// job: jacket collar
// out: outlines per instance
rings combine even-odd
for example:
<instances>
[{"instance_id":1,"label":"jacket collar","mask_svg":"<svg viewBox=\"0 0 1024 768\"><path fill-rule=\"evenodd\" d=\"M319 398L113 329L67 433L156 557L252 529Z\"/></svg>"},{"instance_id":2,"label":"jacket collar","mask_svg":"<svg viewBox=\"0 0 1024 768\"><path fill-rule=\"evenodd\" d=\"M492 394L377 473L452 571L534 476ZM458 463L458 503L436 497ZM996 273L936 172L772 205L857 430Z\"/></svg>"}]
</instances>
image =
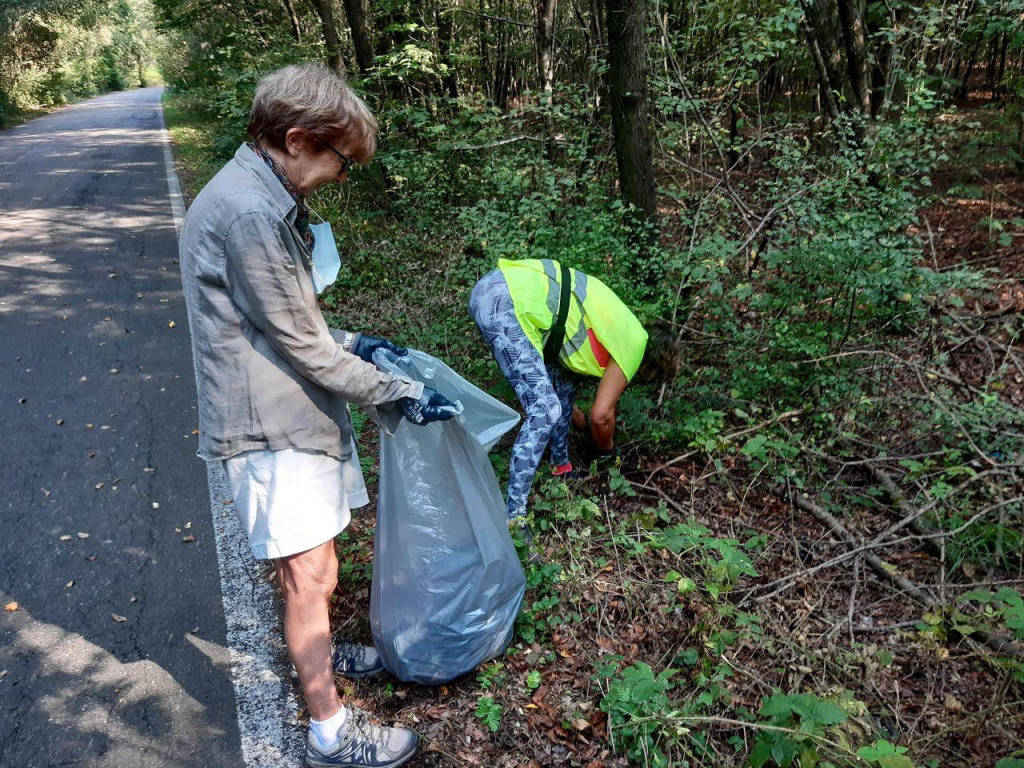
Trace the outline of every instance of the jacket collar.
<instances>
[{"instance_id":1,"label":"jacket collar","mask_svg":"<svg viewBox=\"0 0 1024 768\"><path fill-rule=\"evenodd\" d=\"M261 157L244 143L236 151L234 158L238 163L255 174L266 189L272 202L282 216L290 223L294 223L294 219L297 212L297 204Z\"/></svg>"}]
</instances>

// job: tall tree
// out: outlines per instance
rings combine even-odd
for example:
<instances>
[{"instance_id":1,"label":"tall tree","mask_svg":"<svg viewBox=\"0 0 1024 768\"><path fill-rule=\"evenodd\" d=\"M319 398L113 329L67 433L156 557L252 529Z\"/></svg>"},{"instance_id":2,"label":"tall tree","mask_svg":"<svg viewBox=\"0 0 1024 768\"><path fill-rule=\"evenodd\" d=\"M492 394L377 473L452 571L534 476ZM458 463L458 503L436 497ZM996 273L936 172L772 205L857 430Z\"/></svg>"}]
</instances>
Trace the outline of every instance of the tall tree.
<instances>
[{"instance_id":1,"label":"tall tree","mask_svg":"<svg viewBox=\"0 0 1024 768\"><path fill-rule=\"evenodd\" d=\"M454 36L453 31L453 8L440 8L436 14L436 21L438 33L438 45L441 62L446 68L442 79L445 90L450 98L457 98L458 90L456 64L452 56L452 49Z\"/></svg>"},{"instance_id":2,"label":"tall tree","mask_svg":"<svg viewBox=\"0 0 1024 768\"><path fill-rule=\"evenodd\" d=\"M332 0L314 0L314 6L321 21L322 33L327 53L327 64L334 70L340 74L345 74L345 67L341 48L341 44L334 18Z\"/></svg>"},{"instance_id":3,"label":"tall tree","mask_svg":"<svg viewBox=\"0 0 1024 768\"><path fill-rule=\"evenodd\" d=\"M553 97L554 65L554 29L558 0L535 0L536 20L536 42L538 73L541 92L540 103L542 107L546 107L544 118L546 138L546 153L549 159L554 159L555 150L554 133L554 122L551 109Z\"/></svg>"},{"instance_id":4,"label":"tall tree","mask_svg":"<svg viewBox=\"0 0 1024 768\"><path fill-rule=\"evenodd\" d=\"M373 49L368 31L362 0L344 0L344 6L349 25L358 68L363 75L367 74L373 67Z\"/></svg>"},{"instance_id":5,"label":"tall tree","mask_svg":"<svg viewBox=\"0 0 1024 768\"><path fill-rule=\"evenodd\" d=\"M641 217L649 223L657 223L656 196L653 172L649 109L648 56L646 33L648 8L646 0L606 0L606 23L609 66L609 96L621 193L624 202L634 206Z\"/></svg>"},{"instance_id":6,"label":"tall tree","mask_svg":"<svg viewBox=\"0 0 1024 768\"><path fill-rule=\"evenodd\" d=\"M841 80L834 65L833 48L833 39L826 21L828 15L819 8L820 0L800 0L804 12L801 23L818 77L819 93L823 112L832 120L838 119L839 111L836 95L837 89L841 89Z\"/></svg>"},{"instance_id":7,"label":"tall tree","mask_svg":"<svg viewBox=\"0 0 1024 768\"><path fill-rule=\"evenodd\" d=\"M555 17L558 4L558 0L536 0L535 4L536 16L536 43L539 81L541 85L542 99L549 103L553 86L554 76L554 39Z\"/></svg>"},{"instance_id":8,"label":"tall tree","mask_svg":"<svg viewBox=\"0 0 1024 768\"><path fill-rule=\"evenodd\" d=\"M869 77L864 17L864 0L838 0L838 9L846 51L848 73L855 100L862 113L871 114L871 90L869 84Z\"/></svg>"},{"instance_id":9,"label":"tall tree","mask_svg":"<svg viewBox=\"0 0 1024 768\"><path fill-rule=\"evenodd\" d=\"M299 20L293 0L282 0L284 6L290 21L293 36L296 42L301 42L301 28Z\"/></svg>"}]
</instances>

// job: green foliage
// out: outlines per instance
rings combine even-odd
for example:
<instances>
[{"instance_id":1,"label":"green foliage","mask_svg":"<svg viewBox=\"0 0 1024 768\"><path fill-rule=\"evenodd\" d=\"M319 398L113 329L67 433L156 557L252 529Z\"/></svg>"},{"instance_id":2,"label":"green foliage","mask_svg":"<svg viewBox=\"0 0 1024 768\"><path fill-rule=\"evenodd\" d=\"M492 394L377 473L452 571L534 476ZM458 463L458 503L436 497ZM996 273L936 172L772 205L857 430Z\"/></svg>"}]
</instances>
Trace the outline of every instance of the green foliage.
<instances>
[{"instance_id":1,"label":"green foliage","mask_svg":"<svg viewBox=\"0 0 1024 768\"><path fill-rule=\"evenodd\" d=\"M758 736L749 758L750 768L760 768L771 762L779 768L788 768L798 759L800 768L812 768L822 763L819 754L819 743L829 728L843 723L848 717L848 713L835 703L808 693L796 694L785 694L778 692L765 698L759 713L769 718L765 724L772 728L758 730Z\"/></svg>"},{"instance_id":2,"label":"green foliage","mask_svg":"<svg viewBox=\"0 0 1024 768\"><path fill-rule=\"evenodd\" d=\"M525 682L525 687L528 692L534 692L541 684L542 678L541 673L537 670L531 670L527 675Z\"/></svg>"},{"instance_id":3,"label":"green foliage","mask_svg":"<svg viewBox=\"0 0 1024 768\"><path fill-rule=\"evenodd\" d=\"M704 587L715 600L736 584L741 576L757 576L757 571L740 543L736 539L715 537L708 528L692 520L660 530L651 535L651 547L665 548L700 564L704 571ZM680 593L692 592L693 581L671 570L665 580L678 581Z\"/></svg>"},{"instance_id":4,"label":"green foliage","mask_svg":"<svg viewBox=\"0 0 1024 768\"><path fill-rule=\"evenodd\" d=\"M862 747L857 750L857 756L871 764L876 765L880 768L914 768L914 763L906 755L908 747L895 746L884 740L878 740L873 745Z\"/></svg>"},{"instance_id":5,"label":"green foliage","mask_svg":"<svg viewBox=\"0 0 1024 768\"><path fill-rule=\"evenodd\" d=\"M481 696L477 701L475 712L476 717L494 734L499 730L503 713L503 707L495 701L492 696Z\"/></svg>"},{"instance_id":6,"label":"green foliage","mask_svg":"<svg viewBox=\"0 0 1024 768\"><path fill-rule=\"evenodd\" d=\"M154 58L160 46L153 24L150 0L81 0L73 1L41 0L26 8L18 5L30 5L22 0L10 8L0 9L0 125L22 110L36 105L50 106L112 90L120 90L144 84L146 70L152 70Z\"/></svg>"},{"instance_id":7,"label":"green foliage","mask_svg":"<svg viewBox=\"0 0 1024 768\"><path fill-rule=\"evenodd\" d=\"M673 688L672 679L678 670L666 669L656 675L648 663L638 662L624 668L618 667L623 657L610 655L597 664L595 679L606 687L600 706L608 715L608 725L611 742L615 749L643 766L659 767L671 765L666 752L683 736L683 731L665 728L673 709L667 693Z\"/></svg>"},{"instance_id":8,"label":"green foliage","mask_svg":"<svg viewBox=\"0 0 1024 768\"><path fill-rule=\"evenodd\" d=\"M975 603L981 607L981 612L970 617L959 611L954 613L955 628L965 634L969 634L977 628L989 628L1000 625L1007 630L1018 640L1024 641L1024 600L1019 591L1008 587L1004 587L994 591L979 589L970 590L959 597L958 602Z\"/></svg>"},{"instance_id":9,"label":"green foliage","mask_svg":"<svg viewBox=\"0 0 1024 768\"><path fill-rule=\"evenodd\" d=\"M477 681L483 691L494 688L502 687L507 680L507 672L503 664L499 662L492 662L481 669L477 676Z\"/></svg>"}]
</instances>

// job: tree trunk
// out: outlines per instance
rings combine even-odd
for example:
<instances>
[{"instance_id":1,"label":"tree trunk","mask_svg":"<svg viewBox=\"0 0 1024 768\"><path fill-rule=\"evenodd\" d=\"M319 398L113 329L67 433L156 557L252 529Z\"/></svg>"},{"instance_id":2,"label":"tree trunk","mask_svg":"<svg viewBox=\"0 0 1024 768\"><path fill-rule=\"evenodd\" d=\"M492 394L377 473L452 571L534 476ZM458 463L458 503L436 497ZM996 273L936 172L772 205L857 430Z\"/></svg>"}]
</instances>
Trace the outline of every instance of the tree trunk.
<instances>
[{"instance_id":1,"label":"tree trunk","mask_svg":"<svg viewBox=\"0 0 1024 768\"><path fill-rule=\"evenodd\" d=\"M344 6L352 39L357 65L361 74L366 75L373 67L373 49L367 29L366 21L362 3L362 0L344 0Z\"/></svg>"},{"instance_id":2,"label":"tree trunk","mask_svg":"<svg viewBox=\"0 0 1024 768\"><path fill-rule=\"evenodd\" d=\"M453 99L458 98L457 74L455 64L451 55L453 36L452 14L454 9L446 8L438 11L436 16L438 33L438 43L440 58L446 69L442 79L444 87L449 97Z\"/></svg>"},{"instance_id":3,"label":"tree trunk","mask_svg":"<svg viewBox=\"0 0 1024 768\"><path fill-rule=\"evenodd\" d=\"M497 40L495 56L495 68L493 92L495 105L502 110L507 109L512 86L513 72L513 64L508 49L508 33L504 30L500 30L497 35Z\"/></svg>"},{"instance_id":4,"label":"tree trunk","mask_svg":"<svg viewBox=\"0 0 1024 768\"><path fill-rule=\"evenodd\" d=\"M804 16L802 24L806 39L818 74L820 94L825 112L831 120L836 120L840 116L834 88L835 79L831 70L826 52L821 44L821 25L815 7L807 0L802 0L801 4L804 11Z\"/></svg>"},{"instance_id":5,"label":"tree trunk","mask_svg":"<svg viewBox=\"0 0 1024 768\"><path fill-rule=\"evenodd\" d=\"M512 59L509 25L504 23L500 23L493 26L494 31L495 47L493 62L494 68L493 87L492 91L494 103L502 110L507 109L512 89L512 83L514 76L514 63ZM505 18L510 11L508 4L499 1L491 11L498 17Z\"/></svg>"},{"instance_id":6,"label":"tree trunk","mask_svg":"<svg viewBox=\"0 0 1024 768\"><path fill-rule=\"evenodd\" d=\"M1024 105L1021 105L1017 117L1018 126L1017 147L1017 157L1015 165L1018 172L1024 171Z\"/></svg>"},{"instance_id":7,"label":"tree trunk","mask_svg":"<svg viewBox=\"0 0 1024 768\"><path fill-rule=\"evenodd\" d=\"M288 15L292 30L293 36L296 42L301 42L301 28L298 16L296 12L293 0L281 0L284 6Z\"/></svg>"},{"instance_id":8,"label":"tree trunk","mask_svg":"<svg viewBox=\"0 0 1024 768\"><path fill-rule=\"evenodd\" d=\"M405 3L392 0L390 8L380 15L380 27L384 32L378 41L377 55L386 55L395 49L403 47L409 41L408 16Z\"/></svg>"},{"instance_id":9,"label":"tree trunk","mask_svg":"<svg viewBox=\"0 0 1024 768\"><path fill-rule=\"evenodd\" d=\"M554 27L558 0L536 0L535 7L537 17L536 24L536 39L538 74L541 88L540 105L544 110L544 118L546 138L546 154L549 160L553 160L555 154L554 131L554 122L551 110L553 95L554 67Z\"/></svg>"},{"instance_id":10,"label":"tree trunk","mask_svg":"<svg viewBox=\"0 0 1024 768\"><path fill-rule=\"evenodd\" d=\"M1003 80L1005 73L1007 55L1008 39L1008 35L1004 33L1001 36L1001 48L999 58L999 63L997 71L996 82L994 93L1005 93L1005 88L1003 84Z\"/></svg>"},{"instance_id":11,"label":"tree trunk","mask_svg":"<svg viewBox=\"0 0 1024 768\"><path fill-rule=\"evenodd\" d=\"M855 100L862 114L869 115L871 111L871 94L869 86L867 60L867 48L863 15L864 9L862 0L838 0L838 9L846 51L848 73Z\"/></svg>"},{"instance_id":12,"label":"tree trunk","mask_svg":"<svg viewBox=\"0 0 1024 768\"><path fill-rule=\"evenodd\" d=\"M607 19L606 23L609 63L609 96L621 193L624 202L635 207L637 214L645 221L657 225L656 196L653 173L649 110L649 95L647 78L648 58L645 30L647 25L647 0L609 0L606 4Z\"/></svg>"},{"instance_id":13,"label":"tree trunk","mask_svg":"<svg viewBox=\"0 0 1024 768\"><path fill-rule=\"evenodd\" d=\"M550 100L554 77L554 36L555 16L557 8L558 0L536 0L535 7L537 17L536 26L536 39L538 70L538 74L542 95L542 102Z\"/></svg>"},{"instance_id":14,"label":"tree trunk","mask_svg":"<svg viewBox=\"0 0 1024 768\"><path fill-rule=\"evenodd\" d=\"M326 49L328 66L340 75L345 75L345 67L341 50L341 42L338 34L333 15L332 0L314 0L314 6L321 21L322 34Z\"/></svg>"}]
</instances>

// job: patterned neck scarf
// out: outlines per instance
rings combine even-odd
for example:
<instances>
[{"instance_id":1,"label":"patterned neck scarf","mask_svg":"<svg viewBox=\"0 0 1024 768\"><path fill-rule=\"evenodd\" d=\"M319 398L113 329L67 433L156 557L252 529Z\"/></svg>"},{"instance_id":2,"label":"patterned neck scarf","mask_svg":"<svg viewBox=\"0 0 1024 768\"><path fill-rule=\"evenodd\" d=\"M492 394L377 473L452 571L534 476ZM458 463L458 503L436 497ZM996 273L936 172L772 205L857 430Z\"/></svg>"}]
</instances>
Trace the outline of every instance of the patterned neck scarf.
<instances>
[{"instance_id":1,"label":"patterned neck scarf","mask_svg":"<svg viewBox=\"0 0 1024 768\"><path fill-rule=\"evenodd\" d=\"M297 213L295 221L295 226L307 247L312 248L314 243L314 236L309 226L309 210L305 203L305 199L296 189L279 163L265 150L254 143L248 141L247 146L255 152L266 164L295 202L297 206Z\"/></svg>"}]
</instances>

